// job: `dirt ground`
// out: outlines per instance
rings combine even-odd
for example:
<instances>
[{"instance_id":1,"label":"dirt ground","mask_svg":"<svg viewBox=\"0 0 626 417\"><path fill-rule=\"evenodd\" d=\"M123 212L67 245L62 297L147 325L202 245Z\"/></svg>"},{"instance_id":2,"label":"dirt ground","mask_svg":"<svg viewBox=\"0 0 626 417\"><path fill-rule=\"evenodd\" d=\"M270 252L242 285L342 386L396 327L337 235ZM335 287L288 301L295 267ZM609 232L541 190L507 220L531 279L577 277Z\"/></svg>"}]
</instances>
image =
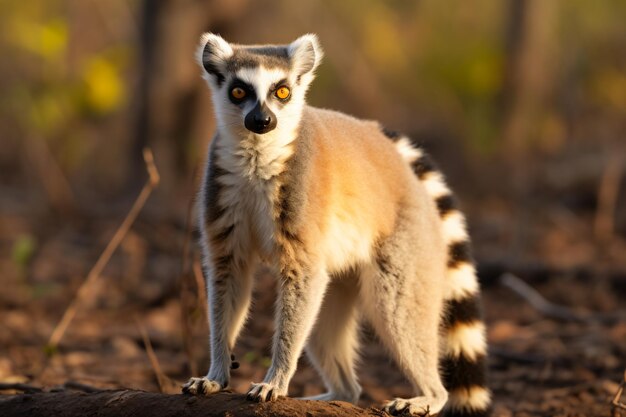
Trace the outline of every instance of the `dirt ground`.
<instances>
[{"instance_id":1,"label":"dirt ground","mask_svg":"<svg viewBox=\"0 0 626 417\"><path fill-rule=\"evenodd\" d=\"M180 385L190 376L204 374L208 367L208 333L199 278L197 260L181 264L181 252L186 240L185 225L174 222L155 228L149 212L139 219L111 261L55 351L45 350L46 342L84 277L115 229L115 221L81 221L56 227L45 227L49 234L41 242L26 272L13 262L5 259L0 267L7 272L0 298L0 383L25 383L50 389L72 381L98 388L126 388L178 394ZM484 304L489 331L491 388L495 396L494 416L611 416L610 403L623 377L626 354L626 321L616 315L626 298L626 280L623 275L605 274L600 271L520 270L516 274L550 301L569 309L572 319L553 319L539 312L524 299L498 281L501 270L484 265L481 274L484 284ZM232 372L232 391L244 394L250 383L262 379L270 361L270 344L273 326L274 281L266 272L258 275L253 311L235 351L240 367ZM363 390L360 407L379 406L387 399L411 396L412 391L366 325L362 333L362 355L359 372ZM303 356L290 388L289 396L305 396L321 393L321 380ZM7 234L20 230L25 220L21 214L4 218L2 226ZM145 328L158 363L150 362L140 330ZM5 390L2 394L11 394L17 391Z\"/></svg>"}]
</instances>

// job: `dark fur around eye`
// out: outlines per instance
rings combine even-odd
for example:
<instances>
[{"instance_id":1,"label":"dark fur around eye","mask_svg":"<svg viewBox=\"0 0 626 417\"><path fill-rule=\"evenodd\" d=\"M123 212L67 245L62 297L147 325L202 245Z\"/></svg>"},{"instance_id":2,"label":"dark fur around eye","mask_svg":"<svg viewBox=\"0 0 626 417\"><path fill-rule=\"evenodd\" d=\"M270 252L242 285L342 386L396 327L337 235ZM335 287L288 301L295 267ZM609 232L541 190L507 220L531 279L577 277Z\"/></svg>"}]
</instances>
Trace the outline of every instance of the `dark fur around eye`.
<instances>
[{"instance_id":1,"label":"dark fur around eye","mask_svg":"<svg viewBox=\"0 0 626 417\"><path fill-rule=\"evenodd\" d=\"M256 100L256 95L253 88L248 84L236 78L230 85L228 89L228 96L230 101L234 104L239 105L248 100ZM246 92L245 96L240 99L235 98L232 94L233 89L240 88Z\"/></svg>"},{"instance_id":2,"label":"dark fur around eye","mask_svg":"<svg viewBox=\"0 0 626 417\"><path fill-rule=\"evenodd\" d=\"M290 101L292 95L292 91L291 86L287 84L287 79L283 79L273 85L268 93L268 99L272 99L277 100L280 104L285 104ZM289 94L286 98L282 99L277 96L276 93L279 89L283 87L289 89Z\"/></svg>"}]
</instances>

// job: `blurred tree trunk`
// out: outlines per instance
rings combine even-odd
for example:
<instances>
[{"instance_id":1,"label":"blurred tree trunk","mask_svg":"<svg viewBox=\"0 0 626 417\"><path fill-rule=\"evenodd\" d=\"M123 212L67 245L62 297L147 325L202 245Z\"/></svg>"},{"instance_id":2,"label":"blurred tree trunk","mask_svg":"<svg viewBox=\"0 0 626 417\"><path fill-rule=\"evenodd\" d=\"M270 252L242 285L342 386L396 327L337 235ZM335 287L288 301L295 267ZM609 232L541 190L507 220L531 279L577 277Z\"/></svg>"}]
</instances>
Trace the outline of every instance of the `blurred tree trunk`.
<instances>
[{"instance_id":1,"label":"blurred tree trunk","mask_svg":"<svg viewBox=\"0 0 626 417\"><path fill-rule=\"evenodd\" d=\"M212 113L201 114L202 110L207 108L209 95L201 90L202 79L194 55L200 34L204 31L227 33L248 0L216 0L212 1L190 0L143 0L141 14L142 22L139 41L140 55L140 80L138 84L136 124L131 159L133 178L140 185L143 177L142 150L146 145L152 147L162 178L160 194L170 196L182 179L188 178L191 168L189 164L194 147L194 142L209 135L213 125Z\"/></svg>"},{"instance_id":2,"label":"blurred tree trunk","mask_svg":"<svg viewBox=\"0 0 626 417\"><path fill-rule=\"evenodd\" d=\"M528 0L509 0L505 49L505 69L502 99L501 130L501 161L505 164L504 169L511 173L511 190L514 194L511 198L515 205L517 227L510 254L513 258L524 249L523 245L526 240L528 218L532 210L532 186L534 174L533 163L535 159L530 155L533 145L541 135L541 125L549 108L549 96L555 73L555 67L552 57L554 52L556 19L558 8L558 1Z\"/></svg>"},{"instance_id":3,"label":"blurred tree trunk","mask_svg":"<svg viewBox=\"0 0 626 417\"><path fill-rule=\"evenodd\" d=\"M501 100L502 104L501 109L503 109L502 118L503 125L506 125L506 121L510 117L511 109L515 97L517 81L519 77L521 50L523 45L525 24L526 20L527 0L509 0L505 18L506 22L505 43L504 42L505 55L504 79ZM510 139L505 140L507 143Z\"/></svg>"},{"instance_id":4,"label":"blurred tree trunk","mask_svg":"<svg viewBox=\"0 0 626 417\"><path fill-rule=\"evenodd\" d=\"M503 93L502 135L504 150L508 155L525 154L528 150L529 146L537 135L537 123L547 107L546 103L554 76L554 62L552 58L554 52L555 40L554 28L559 24L556 20L558 8L558 1L528 0L509 0L506 45L505 77Z\"/></svg>"}]
</instances>

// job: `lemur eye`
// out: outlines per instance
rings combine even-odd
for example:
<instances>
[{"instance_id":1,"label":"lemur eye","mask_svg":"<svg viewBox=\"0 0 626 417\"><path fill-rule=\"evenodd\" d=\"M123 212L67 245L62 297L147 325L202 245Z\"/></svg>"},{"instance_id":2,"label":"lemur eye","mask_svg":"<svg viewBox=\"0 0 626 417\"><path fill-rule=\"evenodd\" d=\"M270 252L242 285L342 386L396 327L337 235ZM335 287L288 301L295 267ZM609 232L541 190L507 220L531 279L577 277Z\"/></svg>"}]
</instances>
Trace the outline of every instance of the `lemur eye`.
<instances>
[{"instance_id":1,"label":"lemur eye","mask_svg":"<svg viewBox=\"0 0 626 417\"><path fill-rule=\"evenodd\" d=\"M290 94L290 90L288 87L284 86L280 87L275 91L275 96L280 99L283 100L289 98Z\"/></svg>"},{"instance_id":2,"label":"lemur eye","mask_svg":"<svg viewBox=\"0 0 626 417\"><path fill-rule=\"evenodd\" d=\"M243 89L239 87L234 87L231 91L231 93L232 97L238 100L239 100L243 99L246 95L246 91Z\"/></svg>"}]
</instances>

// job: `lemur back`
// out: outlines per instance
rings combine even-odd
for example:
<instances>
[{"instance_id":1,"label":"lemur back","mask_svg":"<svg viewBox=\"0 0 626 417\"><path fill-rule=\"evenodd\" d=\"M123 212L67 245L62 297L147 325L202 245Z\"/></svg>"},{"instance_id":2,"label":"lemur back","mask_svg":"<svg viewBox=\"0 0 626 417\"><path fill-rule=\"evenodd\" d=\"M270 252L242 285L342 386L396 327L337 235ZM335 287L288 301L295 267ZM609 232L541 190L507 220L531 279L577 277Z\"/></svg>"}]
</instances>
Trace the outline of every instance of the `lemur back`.
<instances>
[{"instance_id":1,"label":"lemur back","mask_svg":"<svg viewBox=\"0 0 626 417\"><path fill-rule=\"evenodd\" d=\"M405 137L383 129L377 122L359 120L347 115L306 105L305 94L322 55L316 36L306 35L286 46L242 46L229 44L217 35L204 34L197 56L213 94L218 130L212 142L198 204L200 234L210 311L211 345L211 367L205 378L193 378L183 387L186 392L206 395L228 387L232 348L248 314L254 269L261 261L272 267L279 282L272 364L263 383L253 384L247 396L252 400L269 401L286 394L301 352L304 348L324 380L328 392L312 399L357 401L361 390L356 377L359 320L368 320L417 392L415 398L391 400L385 407L391 413L435 414L443 410L445 415L487 415L491 400L485 379L486 342L480 307L479 288L473 264L465 221L441 175L427 155Z\"/></svg>"}]
</instances>

